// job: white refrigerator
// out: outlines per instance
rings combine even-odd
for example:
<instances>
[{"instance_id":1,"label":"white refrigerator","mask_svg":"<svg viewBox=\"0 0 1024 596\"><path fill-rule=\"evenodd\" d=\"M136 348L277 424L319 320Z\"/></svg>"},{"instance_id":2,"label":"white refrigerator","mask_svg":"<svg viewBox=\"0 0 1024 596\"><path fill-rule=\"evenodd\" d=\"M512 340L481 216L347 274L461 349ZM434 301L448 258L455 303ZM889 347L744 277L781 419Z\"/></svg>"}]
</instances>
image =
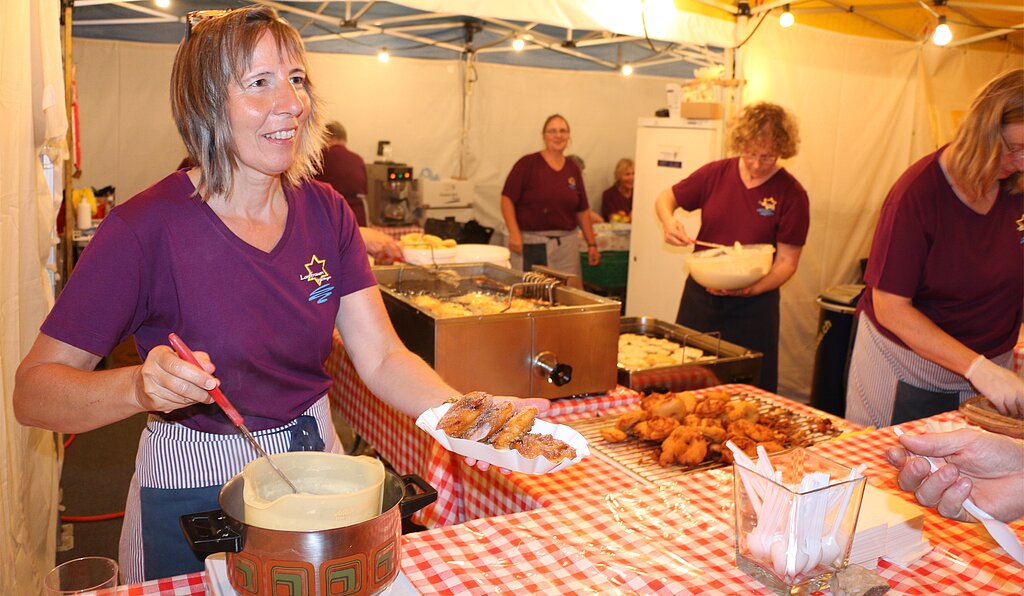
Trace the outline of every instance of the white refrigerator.
<instances>
[{"instance_id":1,"label":"white refrigerator","mask_svg":"<svg viewBox=\"0 0 1024 596\"><path fill-rule=\"evenodd\" d=\"M654 202L657 195L705 164L720 158L722 154L721 121L678 118L640 118L638 124L635 158L635 179L626 306L626 316L648 316L674 323L687 273L684 257L692 251L692 247L669 246L664 240L661 226L655 213ZM700 211L685 213L676 209L676 217L682 221L691 237L696 237L700 224Z\"/></svg>"}]
</instances>

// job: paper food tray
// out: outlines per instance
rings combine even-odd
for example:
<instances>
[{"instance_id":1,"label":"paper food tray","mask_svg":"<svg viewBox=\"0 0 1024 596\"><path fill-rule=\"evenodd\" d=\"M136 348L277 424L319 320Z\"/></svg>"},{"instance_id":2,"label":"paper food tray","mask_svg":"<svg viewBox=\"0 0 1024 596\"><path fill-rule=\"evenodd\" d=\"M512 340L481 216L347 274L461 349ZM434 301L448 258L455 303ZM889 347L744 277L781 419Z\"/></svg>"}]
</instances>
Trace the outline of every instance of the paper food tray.
<instances>
[{"instance_id":1,"label":"paper food tray","mask_svg":"<svg viewBox=\"0 0 1024 596\"><path fill-rule=\"evenodd\" d=\"M454 438L436 429L438 421L452 405L446 403L422 413L415 423L449 451L506 469L527 474L542 474L562 470L580 461L590 454L587 440L573 428L564 425L554 424L538 419L534 423L530 432L536 434L549 434L556 438L565 442L575 449L577 456L571 460L567 459L555 464L542 456L532 459L525 458L515 449L499 450L490 445L470 440Z\"/></svg>"}]
</instances>

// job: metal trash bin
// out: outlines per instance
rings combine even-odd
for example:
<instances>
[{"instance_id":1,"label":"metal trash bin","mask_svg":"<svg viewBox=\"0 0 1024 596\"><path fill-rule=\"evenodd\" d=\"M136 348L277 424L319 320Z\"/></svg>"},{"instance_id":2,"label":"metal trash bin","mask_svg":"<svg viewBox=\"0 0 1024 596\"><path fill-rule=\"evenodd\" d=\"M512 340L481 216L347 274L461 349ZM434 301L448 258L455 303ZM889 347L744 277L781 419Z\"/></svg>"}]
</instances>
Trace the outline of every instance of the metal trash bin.
<instances>
[{"instance_id":1,"label":"metal trash bin","mask_svg":"<svg viewBox=\"0 0 1024 596\"><path fill-rule=\"evenodd\" d=\"M820 308L813 376L810 401L813 407L839 416L845 415L846 391L848 367L856 332L855 319L855 307L866 286L859 284L846 284L828 288L816 300Z\"/></svg>"}]
</instances>

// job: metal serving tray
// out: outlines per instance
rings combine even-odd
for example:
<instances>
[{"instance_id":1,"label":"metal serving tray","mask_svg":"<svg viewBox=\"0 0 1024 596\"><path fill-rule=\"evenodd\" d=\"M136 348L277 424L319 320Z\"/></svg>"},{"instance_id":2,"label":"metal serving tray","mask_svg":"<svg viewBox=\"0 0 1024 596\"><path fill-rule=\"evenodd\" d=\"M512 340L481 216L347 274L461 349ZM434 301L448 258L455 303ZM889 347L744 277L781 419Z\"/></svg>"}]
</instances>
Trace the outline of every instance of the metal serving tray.
<instances>
[{"instance_id":1,"label":"metal serving tray","mask_svg":"<svg viewBox=\"0 0 1024 596\"><path fill-rule=\"evenodd\" d=\"M710 360L640 369L631 369L618 365L617 382L640 392L661 391L681 391L732 383L755 384L760 380L762 354L723 340L717 333L702 333L684 326L649 317L624 317L620 318L619 333L631 333L671 340L684 346L697 348L714 357Z\"/></svg>"}]
</instances>

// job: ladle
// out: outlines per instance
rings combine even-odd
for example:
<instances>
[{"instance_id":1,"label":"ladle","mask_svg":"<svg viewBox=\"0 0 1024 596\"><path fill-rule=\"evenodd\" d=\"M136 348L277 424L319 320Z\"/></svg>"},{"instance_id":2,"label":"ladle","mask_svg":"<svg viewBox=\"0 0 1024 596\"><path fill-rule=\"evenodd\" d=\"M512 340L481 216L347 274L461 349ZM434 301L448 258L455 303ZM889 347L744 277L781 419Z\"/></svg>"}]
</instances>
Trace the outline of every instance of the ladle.
<instances>
[{"instance_id":1,"label":"ladle","mask_svg":"<svg viewBox=\"0 0 1024 596\"><path fill-rule=\"evenodd\" d=\"M294 493L300 492L257 441L245 425L243 418L217 386L213 389L209 390L209 394L255 449L259 455L265 458L269 464ZM180 357L187 362L201 368L200 364L186 344L175 333L171 333L168 337L170 343Z\"/></svg>"}]
</instances>

